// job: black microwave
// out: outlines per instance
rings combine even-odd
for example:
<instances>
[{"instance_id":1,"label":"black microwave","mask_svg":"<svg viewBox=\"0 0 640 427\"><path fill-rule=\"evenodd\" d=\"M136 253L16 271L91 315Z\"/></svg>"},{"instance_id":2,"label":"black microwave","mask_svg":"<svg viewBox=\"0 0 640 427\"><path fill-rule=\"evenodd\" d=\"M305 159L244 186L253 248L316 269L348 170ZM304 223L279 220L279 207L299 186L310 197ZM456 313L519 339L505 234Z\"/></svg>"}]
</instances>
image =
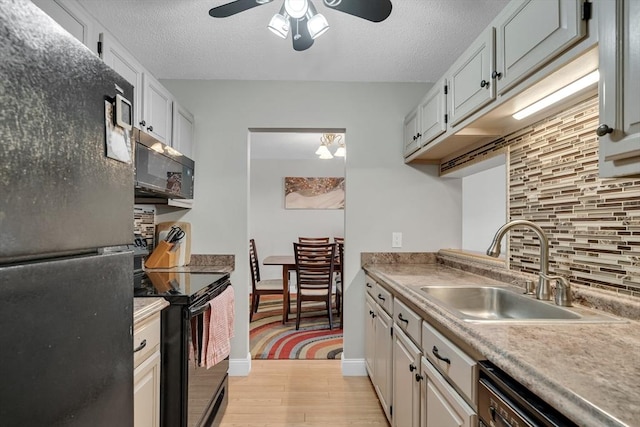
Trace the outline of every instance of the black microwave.
<instances>
[{"instance_id":1,"label":"black microwave","mask_svg":"<svg viewBox=\"0 0 640 427\"><path fill-rule=\"evenodd\" d=\"M193 160L185 156L173 148L160 142L152 136L138 129L134 129L133 133L135 144L135 197L148 197L170 199L193 199L194 177L194 168L195 164Z\"/></svg>"}]
</instances>

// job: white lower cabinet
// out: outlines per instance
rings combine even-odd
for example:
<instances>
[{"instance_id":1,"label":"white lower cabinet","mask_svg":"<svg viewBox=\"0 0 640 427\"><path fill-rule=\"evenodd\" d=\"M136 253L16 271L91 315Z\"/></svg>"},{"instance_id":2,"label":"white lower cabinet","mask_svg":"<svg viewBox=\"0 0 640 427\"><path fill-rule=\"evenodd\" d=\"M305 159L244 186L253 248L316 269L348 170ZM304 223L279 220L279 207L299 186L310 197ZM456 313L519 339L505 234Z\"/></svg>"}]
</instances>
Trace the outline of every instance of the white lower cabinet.
<instances>
[{"instance_id":1,"label":"white lower cabinet","mask_svg":"<svg viewBox=\"0 0 640 427\"><path fill-rule=\"evenodd\" d=\"M134 427L160 427L160 380L161 364L160 341L161 323L159 312L134 325Z\"/></svg>"},{"instance_id":2,"label":"white lower cabinet","mask_svg":"<svg viewBox=\"0 0 640 427\"><path fill-rule=\"evenodd\" d=\"M422 357L421 364L421 371L422 381L420 418L421 418L420 427L474 427L478 425L478 419L476 413L447 382L443 376L436 370L426 358Z\"/></svg>"},{"instance_id":3,"label":"white lower cabinet","mask_svg":"<svg viewBox=\"0 0 640 427\"><path fill-rule=\"evenodd\" d=\"M160 386L160 363L161 359L159 350L155 352L134 370L134 427L155 427L159 426L159 404L160 398L159 394Z\"/></svg>"},{"instance_id":4,"label":"white lower cabinet","mask_svg":"<svg viewBox=\"0 0 640 427\"><path fill-rule=\"evenodd\" d=\"M375 346L375 328L376 306L375 301L367 293L365 305L365 362L368 375L372 378L374 377L374 368Z\"/></svg>"},{"instance_id":5,"label":"white lower cabinet","mask_svg":"<svg viewBox=\"0 0 640 427\"><path fill-rule=\"evenodd\" d=\"M394 327L393 350L393 404L392 427L419 427L420 417L420 383L423 379L420 373L420 367L421 351L402 330Z\"/></svg>"},{"instance_id":6,"label":"white lower cabinet","mask_svg":"<svg viewBox=\"0 0 640 427\"><path fill-rule=\"evenodd\" d=\"M434 328L421 314L410 307L410 303L400 299L396 294L367 275L366 280L365 321L365 358L366 368L382 407L392 427L476 427L478 423L477 402L478 365L476 360L472 358L440 331Z\"/></svg>"},{"instance_id":7,"label":"white lower cabinet","mask_svg":"<svg viewBox=\"0 0 640 427\"><path fill-rule=\"evenodd\" d=\"M392 330L393 320L391 316L393 312L393 298L389 292L380 286L370 277L366 275L366 285L367 291L366 295L365 330L365 358L366 368L379 400L387 418L391 422L392 418L391 413L393 382L393 341Z\"/></svg>"},{"instance_id":8,"label":"white lower cabinet","mask_svg":"<svg viewBox=\"0 0 640 427\"><path fill-rule=\"evenodd\" d=\"M392 326L392 318L383 310L378 305L378 310L375 319L375 343L374 366L374 384L378 397L389 420L391 420L392 390L392 359L393 355Z\"/></svg>"}]
</instances>

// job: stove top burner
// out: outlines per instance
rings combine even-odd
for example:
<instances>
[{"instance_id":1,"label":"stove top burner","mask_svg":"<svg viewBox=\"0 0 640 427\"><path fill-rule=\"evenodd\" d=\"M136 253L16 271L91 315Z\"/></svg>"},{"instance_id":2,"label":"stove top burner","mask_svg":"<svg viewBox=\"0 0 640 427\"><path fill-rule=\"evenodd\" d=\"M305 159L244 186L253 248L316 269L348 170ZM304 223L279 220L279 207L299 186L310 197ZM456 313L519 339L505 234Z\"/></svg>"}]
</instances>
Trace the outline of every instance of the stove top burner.
<instances>
[{"instance_id":1,"label":"stove top burner","mask_svg":"<svg viewBox=\"0 0 640 427\"><path fill-rule=\"evenodd\" d=\"M134 273L134 297L168 297L167 299L183 298L187 300L193 300L207 293L211 285L215 284L230 275L227 273L198 273L184 272L152 271L146 271Z\"/></svg>"}]
</instances>

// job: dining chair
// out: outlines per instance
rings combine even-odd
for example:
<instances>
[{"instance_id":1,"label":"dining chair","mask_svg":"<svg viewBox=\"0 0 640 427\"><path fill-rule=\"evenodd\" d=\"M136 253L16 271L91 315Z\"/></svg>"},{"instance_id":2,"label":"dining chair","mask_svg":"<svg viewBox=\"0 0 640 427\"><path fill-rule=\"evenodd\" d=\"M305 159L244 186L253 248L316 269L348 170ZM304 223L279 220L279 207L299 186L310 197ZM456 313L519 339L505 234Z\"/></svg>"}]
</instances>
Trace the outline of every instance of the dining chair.
<instances>
[{"instance_id":1,"label":"dining chair","mask_svg":"<svg viewBox=\"0 0 640 427\"><path fill-rule=\"evenodd\" d=\"M257 313L260 297L262 295L279 295L283 296L283 283L282 279L268 279L262 280L260 275L259 260L254 239L250 239L249 249L252 285L252 299L250 315L250 323L252 320L253 314Z\"/></svg>"},{"instance_id":2,"label":"dining chair","mask_svg":"<svg viewBox=\"0 0 640 427\"><path fill-rule=\"evenodd\" d=\"M321 301L325 302L329 323L329 329L333 328L332 307L332 294L335 254L336 247L334 243L324 243L306 244L293 242L296 265L297 281L297 298L296 329L298 331L300 322L302 304L303 300Z\"/></svg>"},{"instance_id":3,"label":"dining chair","mask_svg":"<svg viewBox=\"0 0 640 427\"><path fill-rule=\"evenodd\" d=\"M328 243L330 242L330 238L328 237L299 237L298 239L298 243Z\"/></svg>"},{"instance_id":4,"label":"dining chair","mask_svg":"<svg viewBox=\"0 0 640 427\"><path fill-rule=\"evenodd\" d=\"M344 256L344 239L340 238L333 238L336 243L336 253L337 251L336 259L337 265L335 268L337 273L335 281L336 287L336 306L337 312L340 316L340 327L343 328L343 319L344 315L343 310L344 304L344 279L343 268L344 264L343 260Z\"/></svg>"}]
</instances>

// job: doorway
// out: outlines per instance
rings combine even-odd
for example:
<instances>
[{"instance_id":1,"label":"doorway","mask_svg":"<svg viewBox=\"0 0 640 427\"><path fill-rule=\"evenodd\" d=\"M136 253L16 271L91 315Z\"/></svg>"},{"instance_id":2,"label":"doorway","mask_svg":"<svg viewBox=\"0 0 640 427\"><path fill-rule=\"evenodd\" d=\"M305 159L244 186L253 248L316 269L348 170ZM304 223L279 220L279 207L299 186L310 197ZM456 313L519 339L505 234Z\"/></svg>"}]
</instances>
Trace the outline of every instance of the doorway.
<instances>
[{"instance_id":1,"label":"doorway","mask_svg":"<svg viewBox=\"0 0 640 427\"><path fill-rule=\"evenodd\" d=\"M285 202L285 178L345 178L346 158L336 156L322 160L316 152L323 141L327 141L326 134L340 135L327 147L332 154L341 146L346 147L346 133L344 129L250 129L248 137L249 151L249 204L248 234L255 242L259 260L261 279L282 279L282 267L261 264L265 257L273 255L293 255L293 244L300 236L315 237L344 237L345 208L309 207L305 208L295 207ZM263 296L250 324L250 347L253 359L340 359L342 351L342 334L339 319L334 310L334 328L330 332L326 313L322 303L311 303L303 309L299 332L295 330L295 271L290 276L290 290L292 298L290 321L282 325L282 297L278 295Z\"/></svg>"}]
</instances>

